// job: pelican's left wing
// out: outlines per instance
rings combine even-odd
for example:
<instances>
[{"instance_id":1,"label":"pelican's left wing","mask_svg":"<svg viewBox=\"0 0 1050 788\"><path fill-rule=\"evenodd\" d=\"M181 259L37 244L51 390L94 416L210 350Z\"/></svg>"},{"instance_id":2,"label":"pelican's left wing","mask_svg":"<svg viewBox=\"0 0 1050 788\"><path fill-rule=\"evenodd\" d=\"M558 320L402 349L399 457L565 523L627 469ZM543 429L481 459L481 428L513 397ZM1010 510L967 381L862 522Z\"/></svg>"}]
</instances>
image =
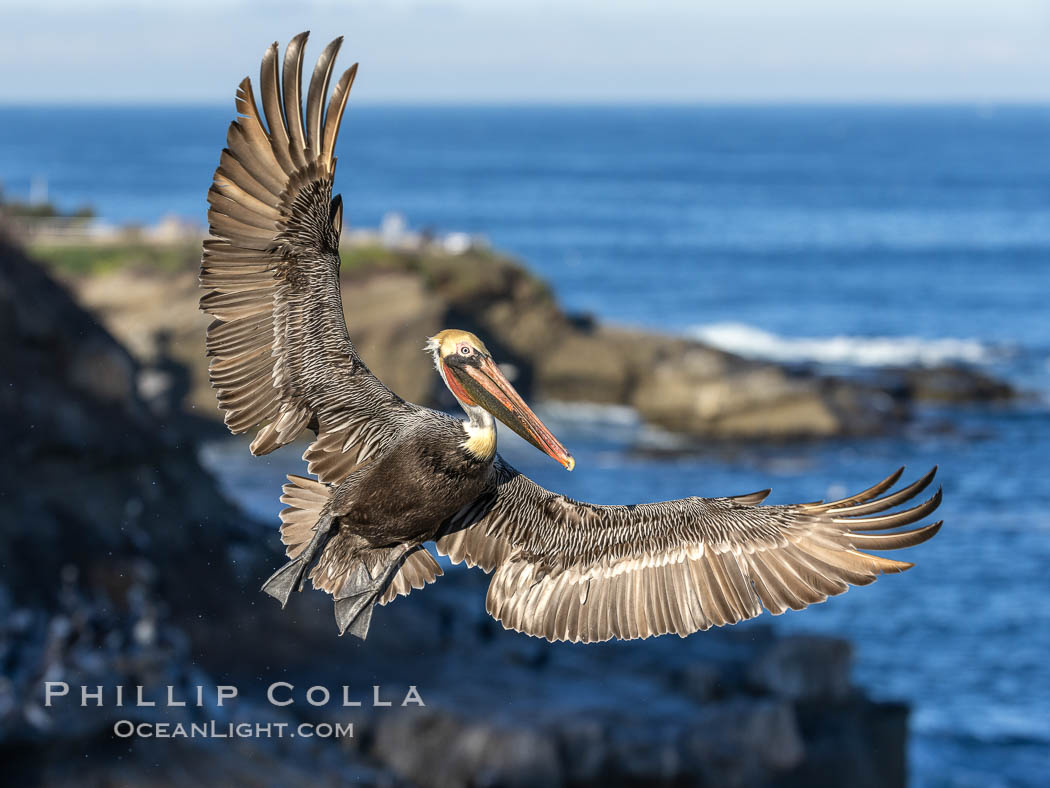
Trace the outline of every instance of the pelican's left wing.
<instances>
[{"instance_id":1,"label":"pelican's left wing","mask_svg":"<svg viewBox=\"0 0 1050 788\"><path fill-rule=\"evenodd\" d=\"M629 506L601 506L575 501L540 487L497 458L489 492L445 523L436 541L439 553L494 573L487 597L487 611L508 628L555 641L594 642L614 638L629 639L674 632L681 635L758 616L764 607L774 614L816 603L856 585L870 584L881 573L904 571L913 565L864 552L909 547L931 539L942 523L887 534L885 530L914 523L938 508L941 491L920 505L894 514L878 514L912 499L931 483L936 469L909 486L880 498L900 478L901 470L863 492L835 502L769 506L760 505L769 491L736 497L687 499Z\"/></svg>"},{"instance_id":2,"label":"pelican's left wing","mask_svg":"<svg viewBox=\"0 0 1050 788\"><path fill-rule=\"evenodd\" d=\"M356 64L340 76L325 110L325 100L341 38L334 41L323 50L310 81L304 111L301 84L306 33L290 41L280 69L276 42L264 54L259 81L265 125L258 109L249 79L242 80L235 100L240 117L232 122L208 198L211 239L205 240L200 281L205 291L200 307L215 318L207 333L210 377L229 428L236 433L259 429L250 450L263 455L292 440L309 427L319 435L306 454L312 472L325 482L340 481L357 463L377 454L396 434L417 407L400 399L368 370L349 339L342 307L339 278L339 240L342 218L341 199L332 199L336 138L356 69Z\"/></svg>"}]
</instances>

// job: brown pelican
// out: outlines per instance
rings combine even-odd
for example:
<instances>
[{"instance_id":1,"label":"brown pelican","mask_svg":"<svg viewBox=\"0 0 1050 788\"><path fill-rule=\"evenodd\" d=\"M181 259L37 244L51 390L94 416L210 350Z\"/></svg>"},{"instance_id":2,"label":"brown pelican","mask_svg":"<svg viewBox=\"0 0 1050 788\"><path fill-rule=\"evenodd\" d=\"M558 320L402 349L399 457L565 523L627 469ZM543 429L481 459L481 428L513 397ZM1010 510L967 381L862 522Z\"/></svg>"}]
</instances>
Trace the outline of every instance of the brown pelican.
<instances>
[{"instance_id":1,"label":"brown pelican","mask_svg":"<svg viewBox=\"0 0 1050 788\"><path fill-rule=\"evenodd\" d=\"M518 395L479 338L465 331L445 330L430 338L427 348L438 372L466 414L463 419L403 401L370 372L351 343L344 318L339 281L342 204L332 193L337 135L357 65L341 75L324 107L340 38L327 46L316 63L303 106L301 88L305 33L291 40L280 67L276 42L261 60L261 115L249 79L242 80L236 96L237 111L208 196L211 237L203 243L201 308L215 318L206 335L211 379L231 432L255 431L252 454L267 454L309 430L317 435L303 456L314 479L292 476L284 489L281 533L290 560L262 588L283 603L307 578L334 597L338 628L365 638L374 607L432 582L443 572L424 544L433 541L439 554L493 574L486 601L488 612L508 628L549 639L587 642L701 630L805 606L912 565L866 552L911 547L934 536L941 524L888 532L926 517L940 505L940 491L918 506L892 514L886 511L911 500L930 484L935 470L891 495L901 470L859 494L828 503L760 506L768 493L607 507L579 502L542 488L508 465L496 452L496 418L571 471L575 460Z\"/></svg>"}]
</instances>

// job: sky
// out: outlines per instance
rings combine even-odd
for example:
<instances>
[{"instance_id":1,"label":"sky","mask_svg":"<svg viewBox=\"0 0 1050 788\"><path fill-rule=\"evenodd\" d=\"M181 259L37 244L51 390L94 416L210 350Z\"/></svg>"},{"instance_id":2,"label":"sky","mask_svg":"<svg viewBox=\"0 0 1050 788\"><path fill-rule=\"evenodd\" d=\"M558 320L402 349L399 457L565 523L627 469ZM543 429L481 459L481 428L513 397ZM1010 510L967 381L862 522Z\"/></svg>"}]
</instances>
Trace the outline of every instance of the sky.
<instances>
[{"instance_id":1,"label":"sky","mask_svg":"<svg viewBox=\"0 0 1050 788\"><path fill-rule=\"evenodd\" d=\"M679 0L592 0L252 0L4 0L0 7L0 67L8 77L0 83L0 103L218 103L228 101L232 85L256 71L263 48L275 39L283 43L300 30L312 30L309 59L332 37L346 35L340 62L361 61L355 100L375 103L888 102L1050 102L1050 0Z\"/></svg>"}]
</instances>

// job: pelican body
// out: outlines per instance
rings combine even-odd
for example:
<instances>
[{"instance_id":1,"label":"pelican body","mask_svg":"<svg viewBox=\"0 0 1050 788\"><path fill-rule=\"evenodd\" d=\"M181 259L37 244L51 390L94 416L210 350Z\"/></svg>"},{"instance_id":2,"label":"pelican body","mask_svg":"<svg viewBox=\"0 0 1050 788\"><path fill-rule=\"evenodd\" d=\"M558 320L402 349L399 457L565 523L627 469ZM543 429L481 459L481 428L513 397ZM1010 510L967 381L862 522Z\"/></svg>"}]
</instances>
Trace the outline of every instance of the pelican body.
<instances>
[{"instance_id":1,"label":"pelican body","mask_svg":"<svg viewBox=\"0 0 1050 788\"><path fill-rule=\"evenodd\" d=\"M302 71L306 33L293 38L280 65L276 42L264 54L259 81L262 113L248 78L241 82L235 99L239 117L232 122L209 195L210 238L203 243L201 308L215 318L206 335L210 377L231 432L255 431L251 453L266 455L310 430L316 435L304 454L310 477L291 476L284 488L281 534L289 560L262 587L283 604L307 580L333 596L338 630L366 638L374 608L436 580L443 572L424 544L433 542L440 554L493 574L486 602L488 612L509 628L551 640L594 641L689 633L754 617L764 608L775 614L805 606L912 565L864 552L909 547L933 537L942 523L896 531L931 514L940 503L940 490L917 507L886 514L930 485L935 471L890 494L902 471L839 502L761 506L768 491L733 497L688 499L630 506L597 506L547 491L516 471L497 454L497 419L571 471L575 460L516 392L477 335L449 328L428 339L426 351L465 415L458 417L403 401L369 371L349 339L338 280L342 201L332 197L335 143L357 65L340 75L325 105L340 38L322 51L302 101Z\"/></svg>"}]
</instances>

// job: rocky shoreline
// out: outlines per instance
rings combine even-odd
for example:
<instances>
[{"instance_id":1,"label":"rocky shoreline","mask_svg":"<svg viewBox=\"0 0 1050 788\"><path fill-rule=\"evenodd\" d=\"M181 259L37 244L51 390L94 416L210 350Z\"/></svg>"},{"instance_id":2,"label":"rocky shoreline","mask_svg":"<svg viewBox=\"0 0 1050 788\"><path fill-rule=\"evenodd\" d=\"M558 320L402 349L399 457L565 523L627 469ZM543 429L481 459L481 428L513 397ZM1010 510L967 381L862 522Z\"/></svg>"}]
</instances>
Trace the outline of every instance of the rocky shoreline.
<instances>
[{"instance_id":1,"label":"rocky shoreline","mask_svg":"<svg viewBox=\"0 0 1050 788\"><path fill-rule=\"evenodd\" d=\"M1016 395L1008 385L966 366L877 370L861 379L828 376L813 370L744 359L692 340L622 327L566 314L545 284L517 262L480 247L453 254L437 246L406 250L368 244L344 247L343 302L353 341L375 374L410 401L439 406L452 405L421 348L426 337L449 325L479 333L499 360L511 366L519 389L533 399L632 406L644 422L676 434L684 441L779 441L879 435L905 424L921 402L950 403L1004 401ZM188 370L185 405L195 414L209 419L217 416L202 350L206 317L197 311L196 248L188 248L182 266L151 267L148 254L132 264L99 273L64 275L78 297L144 365L175 364ZM62 252L51 251L53 267L62 270Z\"/></svg>"},{"instance_id":2,"label":"rocky shoreline","mask_svg":"<svg viewBox=\"0 0 1050 788\"><path fill-rule=\"evenodd\" d=\"M12 780L24 784L70 785L337 784L449 786L690 784L723 785L904 785L908 710L901 704L874 703L850 681L850 646L837 638L780 637L760 622L694 636L592 646L553 645L506 631L482 612L486 579L480 572L452 571L432 587L377 612L368 642L336 638L328 599L303 593L283 611L256 590L279 556L276 532L253 522L225 500L201 465L183 421L150 408L139 393L142 365L17 248L0 242L0 354L10 382L0 390L0 418L9 452L3 455L0 494L9 526L0 533L0 755ZM353 738L120 739L112 726L119 719L152 723L355 723ZM46 681L106 688L142 686L146 697L193 697L195 687L238 686L237 702L171 707L44 705ZM338 691L345 684L367 699L374 684L396 699L414 684L426 705L348 707L302 703L304 689L318 684ZM266 687L277 680L296 686L298 703L277 708L266 700ZM543 366L536 372L538 391L557 376Z\"/></svg>"}]
</instances>

